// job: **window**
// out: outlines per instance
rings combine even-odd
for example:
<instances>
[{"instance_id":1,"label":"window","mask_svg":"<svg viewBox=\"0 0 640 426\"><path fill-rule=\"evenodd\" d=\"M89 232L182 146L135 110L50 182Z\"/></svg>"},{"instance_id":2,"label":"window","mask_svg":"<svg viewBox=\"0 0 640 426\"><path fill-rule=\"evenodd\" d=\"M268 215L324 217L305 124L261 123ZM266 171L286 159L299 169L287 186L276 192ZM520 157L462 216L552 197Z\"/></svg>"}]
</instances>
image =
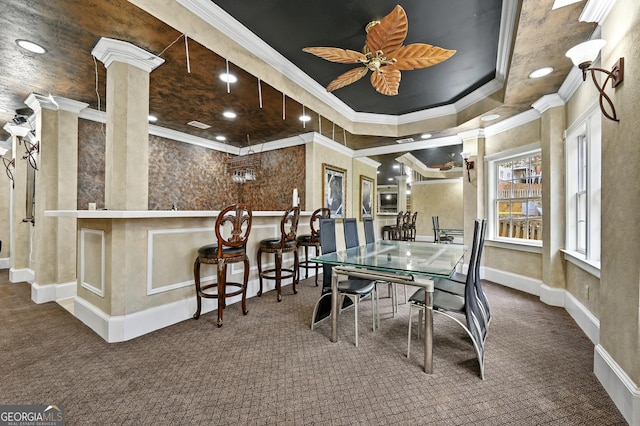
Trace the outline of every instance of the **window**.
<instances>
[{"instance_id":1,"label":"window","mask_svg":"<svg viewBox=\"0 0 640 426\"><path fill-rule=\"evenodd\" d=\"M489 217L493 219L489 225L489 235L491 239L519 243L526 243L536 245L542 245L543 218L542 189L543 173L541 151L538 145L527 147L488 158L489 186Z\"/></svg>"},{"instance_id":2,"label":"window","mask_svg":"<svg viewBox=\"0 0 640 426\"><path fill-rule=\"evenodd\" d=\"M600 260L600 205L601 185L600 181L601 139L601 119L597 106L588 110L583 117L567 130L565 142L566 164L566 251L581 259L598 264Z\"/></svg>"}]
</instances>

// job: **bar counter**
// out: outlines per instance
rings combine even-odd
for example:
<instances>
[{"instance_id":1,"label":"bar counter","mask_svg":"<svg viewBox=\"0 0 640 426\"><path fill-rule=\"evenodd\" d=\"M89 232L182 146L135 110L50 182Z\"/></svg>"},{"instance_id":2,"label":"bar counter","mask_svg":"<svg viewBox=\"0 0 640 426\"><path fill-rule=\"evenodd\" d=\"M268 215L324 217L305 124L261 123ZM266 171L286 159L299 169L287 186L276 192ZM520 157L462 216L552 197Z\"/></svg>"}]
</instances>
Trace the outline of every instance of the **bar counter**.
<instances>
[{"instance_id":1,"label":"bar counter","mask_svg":"<svg viewBox=\"0 0 640 426\"><path fill-rule=\"evenodd\" d=\"M77 282L74 304L74 315L109 342L125 341L191 318L196 308L193 274L193 265L199 247L216 242L214 226L219 211L133 211L111 210L61 210L45 212L44 216L77 219L77 256L76 260ZM280 222L284 211L254 211L250 236L247 248L251 266L247 297L255 297L259 288L256 257L259 240L280 236ZM310 233L309 220L312 212L301 212L298 227L298 235ZM242 263L229 265L227 281L238 281L242 279ZM215 265L202 265L202 283L215 280ZM217 300L203 300L203 314L217 309ZM275 295L270 292L276 286L272 280L266 280L264 297L272 297L276 303ZM284 265L293 265L293 255L286 255ZM240 301L240 295L226 300L228 305ZM274 260L265 256L263 267L272 265ZM215 327L213 316L206 316L199 321L211 321L211 326ZM286 296L291 279L282 281ZM229 323L242 318L234 318L234 312L227 317Z\"/></svg>"}]
</instances>

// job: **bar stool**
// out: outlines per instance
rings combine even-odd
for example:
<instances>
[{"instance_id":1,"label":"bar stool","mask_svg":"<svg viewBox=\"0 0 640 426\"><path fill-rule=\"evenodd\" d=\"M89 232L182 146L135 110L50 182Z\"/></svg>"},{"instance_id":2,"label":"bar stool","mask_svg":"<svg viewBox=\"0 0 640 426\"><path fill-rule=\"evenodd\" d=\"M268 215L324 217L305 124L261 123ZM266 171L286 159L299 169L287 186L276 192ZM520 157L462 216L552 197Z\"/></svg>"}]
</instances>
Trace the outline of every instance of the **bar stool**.
<instances>
[{"instance_id":1,"label":"bar stool","mask_svg":"<svg viewBox=\"0 0 640 426\"><path fill-rule=\"evenodd\" d=\"M386 235L390 240L397 240L401 239L402 232L402 221L404 216L404 212L400 211L397 215L396 220L396 225L385 225L382 229L382 234L384 240Z\"/></svg>"},{"instance_id":2,"label":"bar stool","mask_svg":"<svg viewBox=\"0 0 640 426\"><path fill-rule=\"evenodd\" d=\"M221 211L216 220L215 229L217 244L211 244L200 247L194 265L194 277L196 293L197 309L193 316L194 319L199 319L201 312L201 298L207 298L218 299L218 319L217 324L220 328L223 323L223 311L226 305L226 298L242 294L242 309L245 316L248 312L246 305L246 293L250 267L248 258L246 254L246 246L252 223L252 212L246 205L236 204L227 207ZM243 283L226 282L227 263L244 262L244 268ZM217 264L217 282L201 286L200 267L201 263L208 264ZM233 227L228 238L223 237L223 229L228 222ZM238 287L233 291L227 292L227 286Z\"/></svg>"},{"instance_id":3,"label":"bar stool","mask_svg":"<svg viewBox=\"0 0 640 426\"><path fill-rule=\"evenodd\" d=\"M279 303L282 299L281 290L281 282L283 278L293 278L293 293L297 294L296 286L298 279L298 258L296 236L299 217L299 207L293 207L284 213L281 221L280 228L281 234L280 238L271 238L262 240L259 244L257 255L257 259L260 284L260 289L256 295L261 296L263 291L263 279L271 279L276 281L277 299ZM262 253L275 253L275 267L262 271ZM287 269L282 267L282 257L283 253L293 253L294 257L294 264L293 269Z\"/></svg>"},{"instance_id":4,"label":"bar stool","mask_svg":"<svg viewBox=\"0 0 640 426\"><path fill-rule=\"evenodd\" d=\"M305 257L304 260L299 261L299 267L305 269L305 279L308 278L308 271L311 267L315 269L315 285L318 286L318 278L319 264L315 262L311 262L309 259L309 247L315 247L315 255L319 257L320 249L320 243L319 220L322 219L326 219L330 217L330 208L321 208L314 211L310 220L310 224L311 234L298 236L297 239L297 247L304 247L304 253Z\"/></svg>"}]
</instances>

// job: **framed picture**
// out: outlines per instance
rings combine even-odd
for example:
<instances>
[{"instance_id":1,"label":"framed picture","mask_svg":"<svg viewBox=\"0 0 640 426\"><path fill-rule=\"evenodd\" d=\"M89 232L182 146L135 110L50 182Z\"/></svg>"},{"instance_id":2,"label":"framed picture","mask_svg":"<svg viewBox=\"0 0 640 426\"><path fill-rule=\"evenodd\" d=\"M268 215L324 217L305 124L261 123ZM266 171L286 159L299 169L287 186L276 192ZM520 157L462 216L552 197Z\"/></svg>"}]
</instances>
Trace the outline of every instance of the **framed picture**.
<instances>
[{"instance_id":1,"label":"framed picture","mask_svg":"<svg viewBox=\"0 0 640 426\"><path fill-rule=\"evenodd\" d=\"M330 217L343 219L345 217L346 207L346 170L323 163L323 183L322 187L323 199L323 207L330 209L331 213Z\"/></svg>"},{"instance_id":2,"label":"framed picture","mask_svg":"<svg viewBox=\"0 0 640 426\"><path fill-rule=\"evenodd\" d=\"M361 222L363 218L373 218L373 180L365 176L360 175L360 196L361 200L360 217Z\"/></svg>"}]
</instances>

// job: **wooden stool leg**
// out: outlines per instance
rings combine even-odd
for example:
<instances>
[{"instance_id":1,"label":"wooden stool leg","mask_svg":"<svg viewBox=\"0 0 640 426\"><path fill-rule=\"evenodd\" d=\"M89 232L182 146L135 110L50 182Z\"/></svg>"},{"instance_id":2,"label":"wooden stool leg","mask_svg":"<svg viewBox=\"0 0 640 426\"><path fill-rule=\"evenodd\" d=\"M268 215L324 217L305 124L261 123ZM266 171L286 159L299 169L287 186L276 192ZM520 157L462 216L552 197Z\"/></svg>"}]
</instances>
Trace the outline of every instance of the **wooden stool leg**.
<instances>
[{"instance_id":1,"label":"wooden stool leg","mask_svg":"<svg viewBox=\"0 0 640 426\"><path fill-rule=\"evenodd\" d=\"M262 250L260 247L258 250L257 257L257 261L259 276L259 281L260 287L258 292L257 295L259 297L262 295L263 289L262 264Z\"/></svg>"},{"instance_id":2,"label":"wooden stool leg","mask_svg":"<svg viewBox=\"0 0 640 426\"><path fill-rule=\"evenodd\" d=\"M308 265L309 260L309 256L308 249L309 247L305 245L304 247L305 261L305 279L309 278L308 277L308 273L309 267L308 269L309 263ZM297 250L296 253L297 255Z\"/></svg>"},{"instance_id":3,"label":"wooden stool leg","mask_svg":"<svg viewBox=\"0 0 640 426\"><path fill-rule=\"evenodd\" d=\"M247 297L246 292L247 294L248 279L250 271L250 266L249 261L247 257L245 257L244 264L244 277L243 282L242 301L242 305L243 315L247 315L248 312L246 303Z\"/></svg>"},{"instance_id":4,"label":"wooden stool leg","mask_svg":"<svg viewBox=\"0 0 640 426\"><path fill-rule=\"evenodd\" d=\"M299 258L297 250L294 250L293 254L294 256L293 278L293 290L294 294L297 294L297 290L296 285L298 284L299 276L299 269L298 271L299 263Z\"/></svg>"},{"instance_id":5,"label":"wooden stool leg","mask_svg":"<svg viewBox=\"0 0 640 426\"><path fill-rule=\"evenodd\" d=\"M279 303L282 299L281 289L282 271L282 250L277 250L275 254L276 259L275 260L276 285L277 295L277 300Z\"/></svg>"},{"instance_id":6,"label":"wooden stool leg","mask_svg":"<svg viewBox=\"0 0 640 426\"><path fill-rule=\"evenodd\" d=\"M217 273L218 285L218 319L217 326L220 327L223 325L223 313L226 303L226 264L221 259L218 263Z\"/></svg>"},{"instance_id":7,"label":"wooden stool leg","mask_svg":"<svg viewBox=\"0 0 640 426\"><path fill-rule=\"evenodd\" d=\"M197 257L194 263L194 279L196 290L196 295L197 307L196 311L193 316L194 319L199 319L201 312L201 305L202 305L200 293L201 289L200 278L200 263Z\"/></svg>"}]
</instances>

